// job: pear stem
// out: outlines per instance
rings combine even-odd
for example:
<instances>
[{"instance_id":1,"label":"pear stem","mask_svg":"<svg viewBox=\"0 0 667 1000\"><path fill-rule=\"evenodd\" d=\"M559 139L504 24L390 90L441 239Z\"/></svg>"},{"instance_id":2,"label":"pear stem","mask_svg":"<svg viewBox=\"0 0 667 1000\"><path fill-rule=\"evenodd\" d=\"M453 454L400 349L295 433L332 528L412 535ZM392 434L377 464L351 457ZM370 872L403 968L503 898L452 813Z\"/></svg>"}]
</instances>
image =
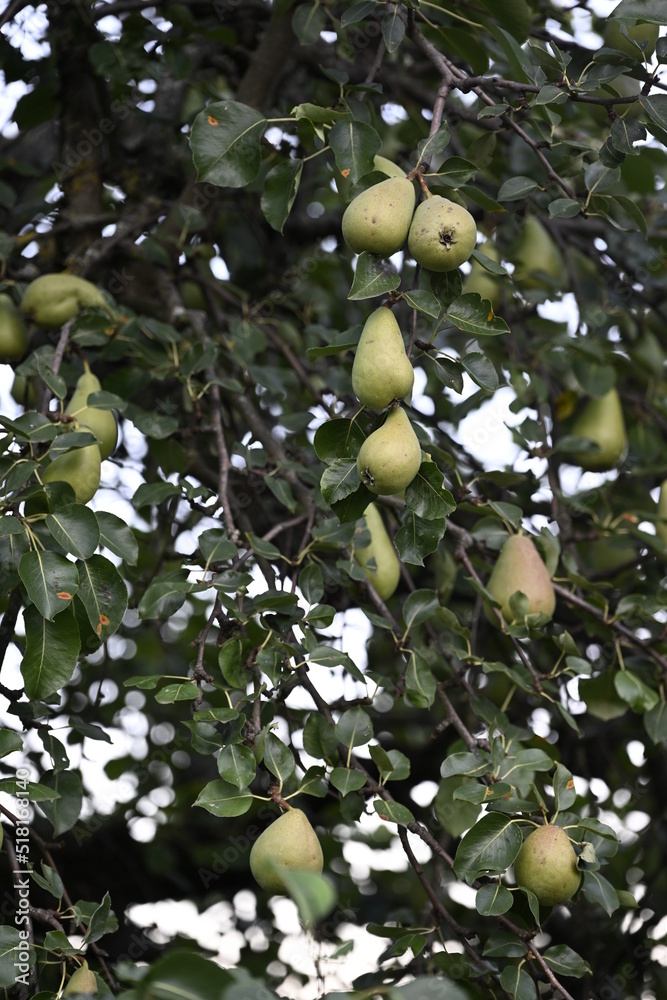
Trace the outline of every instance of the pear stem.
<instances>
[{"instance_id":1,"label":"pear stem","mask_svg":"<svg viewBox=\"0 0 667 1000\"><path fill-rule=\"evenodd\" d=\"M292 807L281 795L278 789L274 786L271 786L268 791L271 799L278 805L282 808L289 811Z\"/></svg>"}]
</instances>

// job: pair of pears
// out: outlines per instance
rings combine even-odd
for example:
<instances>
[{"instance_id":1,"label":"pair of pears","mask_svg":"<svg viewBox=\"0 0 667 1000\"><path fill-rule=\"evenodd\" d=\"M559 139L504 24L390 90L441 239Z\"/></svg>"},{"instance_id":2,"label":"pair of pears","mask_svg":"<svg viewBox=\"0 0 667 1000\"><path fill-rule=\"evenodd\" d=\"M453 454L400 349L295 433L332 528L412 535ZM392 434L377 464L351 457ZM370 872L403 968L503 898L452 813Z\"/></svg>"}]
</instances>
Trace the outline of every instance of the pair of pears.
<instances>
[{"instance_id":1,"label":"pair of pears","mask_svg":"<svg viewBox=\"0 0 667 1000\"><path fill-rule=\"evenodd\" d=\"M321 874L323 867L323 854L317 835L304 812L296 808L290 808L266 828L253 845L249 860L251 872L256 882L267 892L279 894L287 894L287 889L282 872L302 871Z\"/></svg>"},{"instance_id":2,"label":"pair of pears","mask_svg":"<svg viewBox=\"0 0 667 1000\"><path fill-rule=\"evenodd\" d=\"M362 192L347 206L342 219L342 231L344 240L355 253L368 252L387 258L400 250L407 240L409 252L418 264L431 271L444 272L454 270L470 257L475 246L477 233L474 218L465 208L446 198L436 195L429 196L415 208L415 187L407 177L394 176L380 182Z\"/></svg>"},{"instance_id":3,"label":"pair of pears","mask_svg":"<svg viewBox=\"0 0 667 1000\"><path fill-rule=\"evenodd\" d=\"M83 307L97 307L109 310L108 304L101 291L90 281L75 275L64 273L49 273L34 279L26 288L22 298L20 308L23 315L30 319L38 326L46 329L57 328L76 316Z\"/></svg>"},{"instance_id":4,"label":"pair of pears","mask_svg":"<svg viewBox=\"0 0 667 1000\"><path fill-rule=\"evenodd\" d=\"M592 398L585 404L572 425L571 434L591 441L597 446L597 450L577 453L573 456L573 461L586 471L607 471L612 469L624 458L628 445L628 440L620 398L616 388L612 387L609 391L599 398Z\"/></svg>"},{"instance_id":5,"label":"pair of pears","mask_svg":"<svg viewBox=\"0 0 667 1000\"><path fill-rule=\"evenodd\" d=\"M100 485L102 461L110 457L115 449L117 440L117 423L113 412L88 405L89 396L101 390L99 379L87 368L78 380L72 397L64 412L74 419L77 429L91 432L98 442L79 448L74 448L55 458L46 468L42 476L43 482L65 482L72 486L78 503L87 503L95 494Z\"/></svg>"},{"instance_id":6,"label":"pair of pears","mask_svg":"<svg viewBox=\"0 0 667 1000\"><path fill-rule=\"evenodd\" d=\"M555 611L556 599L549 572L531 538L526 535L511 535L503 544L487 584L487 590L500 604L503 618L507 623L511 624L528 614L543 613L551 617ZM497 615L493 612L488 616L494 624L498 624ZM517 592L526 599L521 601L511 600Z\"/></svg>"},{"instance_id":7,"label":"pair of pears","mask_svg":"<svg viewBox=\"0 0 667 1000\"><path fill-rule=\"evenodd\" d=\"M371 538L367 545L353 548L354 557L380 598L384 601L388 600L396 590L400 577L400 562L392 541L387 531L380 511L374 502L370 502L364 513L365 526Z\"/></svg>"}]
</instances>

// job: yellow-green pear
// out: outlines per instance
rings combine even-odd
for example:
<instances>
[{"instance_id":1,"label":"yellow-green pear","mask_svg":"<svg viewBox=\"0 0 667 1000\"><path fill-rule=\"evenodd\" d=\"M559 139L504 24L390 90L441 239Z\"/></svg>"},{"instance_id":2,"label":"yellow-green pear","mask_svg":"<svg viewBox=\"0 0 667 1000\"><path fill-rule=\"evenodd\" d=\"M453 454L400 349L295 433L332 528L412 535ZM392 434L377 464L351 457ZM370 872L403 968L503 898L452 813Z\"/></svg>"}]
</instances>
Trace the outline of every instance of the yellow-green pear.
<instances>
[{"instance_id":1,"label":"yellow-green pear","mask_svg":"<svg viewBox=\"0 0 667 1000\"><path fill-rule=\"evenodd\" d=\"M405 171L399 166L387 158L377 153L374 158L374 169L383 173L390 177L405 177L406 175Z\"/></svg>"},{"instance_id":2,"label":"yellow-green pear","mask_svg":"<svg viewBox=\"0 0 667 1000\"><path fill-rule=\"evenodd\" d=\"M526 535L511 535L506 541L501 549L487 584L487 589L500 604L503 617L510 625L515 619L510 603L510 599L514 593L518 591L524 594L528 600L526 614L544 613L552 617L555 608L556 600L554 590L548 570L531 538ZM497 616L494 611L488 617L497 625Z\"/></svg>"},{"instance_id":3,"label":"yellow-green pear","mask_svg":"<svg viewBox=\"0 0 667 1000\"><path fill-rule=\"evenodd\" d=\"M659 34L659 25L647 22L640 23L624 21L623 25L629 36L633 41L629 41L621 32L619 21L608 17L605 22L604 35L605 45L628 54L638 59L642 58L640 50L633 42L641 43L646 42L647 44L643 51L644 58L648 59L653 55Z\"/></svg>"},{"instance_id":4,"label":"yellow-green pear","mask_svg":"<svg viewBox=\"0 0 667 1000\"><path fill-rule=\"evenodd\" d=\"M362 481L371 492L380 495L393 495L406 488L414 478L421 465L421 447L407 415L400 405L390 410L383 425L369 435L361 446L357 460L357 470Z\"/></svg>"},{"instance_id":5,"label":"yellow-green pear","mask_svg":"<svg viewBox=\"0 0 667 1000\"><path fill-rule=\"evenodd\" d=\"M287 894L284 881L279 869L284 868L290 871L304 871L321 874L323 866L323 856L321 846L314 830L304 812L296 808L290 808L263 831L251 849L249 861L252 874L256 882L267 892L279 894Z\"/></svg>"},{"instance_id":6,"label":"yellow-green pear","mask_svg":"<svg viewBox=\"0 0 667 1000\"><path fill-rule=\"evenodd\" d=\"M527 289L543 288L545 283L552 284L557 283L561 290L567 286L568 276L565 263L559 249L543 224L533 216L529 216L525 219L518 249L516 255L513 277L517 283Z\"/></svg>"},{"instance_id":7,"label":"yellow-green pear","mask_svg":"<svg viewBox=\"0 0 667 1000\"><path fill-rule=\"evenodd\" d=\"M462 289L463 293L473 292L479 294L481 298L490 301L495 310L500 303L502 292L502 285L498 282L503 280L495 277L477 261L473 259L470 272L464 280ZM477 248L495 262L500 262L500 253L497 246L490 239Z\"/></svg>"},{"instance_id":8,"label":"yellow-green pear","mask_svg":"<svg viewBox=\"0 0 667 1000\"><path fill-rule=\"evenodd\" d=\"M98 379L88 368L78 379L73 395L66 408L65 413L76 418L77 423L81 428L90 430L97 439L102 460L108 459L116 448L118 430L115 416L111 410L106 410L87 405L88 396L101 390L101 385Z\"/></svg>"},{"instance_id":9,"label":"yellow-green pear","mask_svg":"<svg viewBox=\"0 0 667 1000\"><path fill-rule=\"evenodd\" d=\"M345 241L357 254L365 251L385 257L391 255L401 249L407 237L415 205L415 187L406 177L389 177L362 192L347 206L342 219L342 233Z\"/></svg>"},{"instance_id":10,"label":"yellow-green pear","mask_svg":"<svg viewBox=\"0 0 667 1000\"><path fill-rule=\"evenodd\" d=\"M598 446L599 450L571 455L570 460L585 470L594 471L605 471L614 468L625 455L628 441L620 398L616 388L612 387L606 394L599 398L590 398L572 424L571 434L576 437L586 438Z\"/></svg>"},{"instance_id":11,"label":"yellow-green pear","mask_svg":"<svg viewBox=\"0 0 667 1000\"><path fill-rule=\"evenodd\" d=\"M581 876L576 866L576 855L566 832L563 828L549 823L534 829L524 841L514 862L514 873L517 884L533 892L541 904L552 905L568 901L579 887Z\"/></svg>"},{"instance_id":12,"label":"yellow-green pear","mask_svg":"<svg viewBox=\"0 0 667 1000\"><path fill-rule=\"evenodd\" d=\"M400 328L391 308L381 306L372 312L365 322L357 348L352 369L352 387L359 401L365 406L378 410L386 408L394 399L405 399L412 391L414 380L414 371L406 352Z\"/></svg>"},{"instance_id":13,"label":"yellow-green pear","mask_svg":"<svg viewBox=\"0 0 667 1000\"><path fill-rule=\"evenodd\" d=\"M361 567L380 598L386 601L394 594L400 578L400 562L393 544L386 529L380 512L375 503L370 503L364 513L365 525L370 535L370 543L361 547L354 547L354 557Z\"/></svg>"},{"instance_id":14,"label":"yellow-green pear","mask_svg":"<svg viewBox=\"0 0 667 1000\"><path fill-rule=\"evenodd\" d=\"M657 508L656 534L663 544L667 545L667 479L661 483L659 494Z\"/></svg>"},{"instance_id":15,"label":"yellow-green pear","mask_svg":"<svg viewBox=\"0 0 667 1000\"><path fill-rule=\"evenodd\" d=\"M27 352L29 339L22 318L11 297L4 293L0 295L0 362L4 363L21 357Z\"/></svg>"},{"instance_id":16,"label":"yellow-green pear","mask_svg":"<svg viewBox=\"0 0 667 1000\"><path fill-rule=\"evenodd\" d=\"M58 456L46 467L42 475L42 481L46 483L60 481L68 483L72 488L79 503L87 503L95 494L100 485L101 475L101 459L100 450L96 443L79 448L73 449Z\"/></svg>"},{"instance_id":17,"label":"yellow-green pear","mask_svg":"<svg viewBox=\"0 0 667 1000\"><path fill-rule=\"evenodd\" d=\"M431 271L444 272L453 270L469 259L475 247L477 235L476 223L472 215L463 207L441 196L431 196L418 205L411 223L408 238L409 252L418 264Z\"/></svg>"},{"instance_id":18,"label":"yellow-green pear","mask_svg":"<svg viewBox=\"0 0 667 1000\"><path fill-rule=\"evenodd\" d=\"M73 973L63 992L63 996L69 996L75 994L82 994L93 995L97 994L98 990L95 974L89 969L86 961L83 961L82 965Z\"/></svg>"},{"instance_id":19,"label":"yellow-green pear","mask_svg":"<svg viewBox=\"0 0 667 1000\"><path fill-rule=\"evenodd\" d=\"M34 279L27 287L23 295L20 308L23 314L34 322L37 326L45 328L57 328L77 315L82 308L95 306L109 310L109 306L101 292L92 282L75 275L64 273L49 273Z\"/></svg>"}]
</instances>

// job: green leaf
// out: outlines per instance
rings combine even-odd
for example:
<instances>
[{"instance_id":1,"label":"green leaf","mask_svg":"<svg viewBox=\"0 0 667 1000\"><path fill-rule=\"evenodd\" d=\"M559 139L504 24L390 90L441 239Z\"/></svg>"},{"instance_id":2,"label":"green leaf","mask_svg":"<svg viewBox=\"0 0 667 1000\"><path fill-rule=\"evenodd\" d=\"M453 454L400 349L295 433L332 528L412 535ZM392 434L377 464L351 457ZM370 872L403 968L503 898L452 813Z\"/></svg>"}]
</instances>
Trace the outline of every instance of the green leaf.
<instances>
[{"instance_id":1,"label":"green leaf","mask_svg":"<svg viewBox=\"0 0 667 1000\"><path fill-rule=\"evenodd\" d=\"M418 151L419 155L418 164L425 159L429 159L434 155L442 151L449 145L450 139L450 132L447 124L445 121L433 135L421 140L418 144Z\"/></svg>"},{"instance_id":2,"label":"green leaf","mask_svg":"<svg viewBox=\"0 0 667 1000\"><path fill-rule=\"evenodd\" d=\"M408 509L404 517L402 526L393 538L399 557L403 562L414 565L423 566L424 557L435 551L446 530L446 518L424 520Z\"/></svg>"},{"instance_id":3,"label":"green leaf","mask_svg":"<svg viewBox=\"0 0 667 1000\"><path fill-rule=\"evenodd\" d=\"M497 194L498 201L510 201L523 199L533 192L540 189L536 181L529 177L521 176L516 176L503 183Z\"/></svg>"},{"instance_id":4,"label":"green leaf","mask_svg":"<svg viewBox=\"0 0 667 1000\"><path fill-rule=\"evenodd\" d=\"M358 706L342 713L338 721L335 725L335 734L337 738L345 747L350 748L367 744L373 736L373 729L370 717Z\"/></svg>"},{"instance_id":5,"label":"green leaf","mask_svg":"<svg viewBox=\"0 0 667 1000\"><path fill-rule=\"evenodd\" d=\"M452 302L447 310L447 317L458 329L476 336L496 336L509 332L509 328L504 320L494 314L490 319L488 309L483 305L483 301L477 293L469 292L459 296Z\"/></svg>"},{"instance_id":6,"label":"green leaf","mask_svg":"<svg viewBox=\"0 0 667 1000\"><path fill-rule=\"evenodd\" d=\"M662 699L644 715L644 725L647 732L652 741L656 744L663 742L667 740L667 703Z\"/></svg>"},{"instance_id":7,"label":"green leaf","mask_svg":"<svg viewBox=\"0 0 667 1000\"><path fill-rule=\"evenodd\" d=\"M592 971L588 963L570 947L565 944L549 946L542 954L545 961L557 976L570 976L576 978L580 978Z\"/></svg>"},{"instance_id":8,"label":"green leaf","mask_svg":"<svg viewBox=\"0 0 667 1000\"><path fill-rule=\"evenodd\" d=\"M136 565L138 557L138 543L131 529L119 516L103 511L96 511L95 515L99 527L100 539L100 545L107 547L112 553L118 556L130 565Z\"/></svg>"},{"instance_id":9,"label":"green leaf","mask_svg":"<svg viewBox=\"0 0 667 1000\"><path fill-rule=\"evenodd\" d=\"M500 978L500 983L503 989L508 993L516 1000L535 1000L535 983L527 971L519 966L505 966L502 971Z\"/></svg>"},{"instance_id":10,"label":"green leaf","mask_svg":"<svg viewBox=\"0 0 667 1000\"><path fill-rule=\"evenodd\" d=\"M193 124L190 139L198 181L235 188L243 187L252 182L259 172L261 160L261 138L267 126L267 120L250 106L229 100L210 104L197 115Z\"/></svg>"},{"instance_id":11,"label":"green leaf","mask_svg":"<svg viewBox=\"0 0 667 1000\"><path fill-rule=\"evenodd\" d=\"M405 491L405 499L407 507L420 518L426 520L440 520L452 514L456 508L452 494L447 490L443 488L444 480L443 474L433 461L423 461L417 474Z\"/></svg>"},{"instance_id":12,"label":"green leaf","mask_svg":"<svg viewBox=\"0 0 667 1000\"><path fill-rule=\"evenodd\" d=\"M219 964L202 956L192 949L177 948L150 964L141 980L138 996L132 996L132 990L126 1000L184 1000L220 1000L230 997L235 978L231 972L221 968Z\"/></svg>"},{"instance_id":13,"label":"green leaf","mask_svg":"<svg viewBox=\"0 0 667 1000\"><path fill-rule=\"evenodd\" d=\"M88 559L77 563L80 580L80 586L77 596L85 609L91 627L100 641L105 641L116 632L120 625L128 605L127 585L112 562L100 555L96 555Z\"/></svg>"},{"instance_id":14,"label":"green leaf","mask_svg":"<svg viewBox=\"0 0 667 1000\"><path fill-rule=\"evenodd\" d=\"M155 701L159 704L171 704L182 701L192 701L199 697L200 691L198 685L189 679L182 682L165 685L155 696Z\"/></svg>"},{"instance_id":15,"label":"green leaf","mask_svg":"<svg viewBox=\"0 0 667 1000\"><path fill-rule=\"evenodd\" d=\"M198 546L205 560L207 565L224 563L238 556L238 548L228 537L225 531L221 529L208 529L201 532L197 540Z\"/></svg>"},{"instance_id":16,"label":"green leaf","mask_svg":"<svg viewBox=\"0 0 667 1000\"><path fill-rule=\"evenodd\" d=\"M270 170L266 177L264 190L261 200L261 207L265 217L273 229L280 233L283 232L284 225L291 211L299 187L303 166L303 160L294 158L286 160Z\"/></svg>"},{"instance_id":17,"label":"green leaf","mask_svg":"<svg viewBox=\"0 0 667 1000\"><path fill-rule=\"evenodd\" d=\"M492 875L504 873L517 856L522 843L522 836L518 825L509 818L497 813L489 813L482 817L464 836L459 844L454 861L454 871L458 879L464 879L469 885L479 876L485 874Z\"/></svg>"},{"instance_id":18,"label":"green leaf","mask_svg":"<svg viewBox=\"0 0 667 1000\"><path fill-rule=\"evenodd\" d=\"M99 940L113 929L115 930L117 926L114 915L111 910L111 901L108 891L99 906L92 913L88 921L88 927L84 939L85 944L90 944Z\"/></svg>"},{"instance_id":19,"label":"green leaf","mask_svg":"<svg viewBox=\"0 0 667 1000\"><path fill-rule=\"evenodd\" d=\"M554 804L557 811L562 811L571 807L576 800L577 794L572 774L560 763L557 763L553 780L554 800Z\"/></svg>"},{"instance_id":20,"label":"green leaf","mask_svg":"<svg viewBox=\"0 0 667 1000\"><path fill-rule=\"evenodd\" d=\"M74 503L61 508L52 514L47 514L45 521L46 525L55 541L68 552L83 560L93 555L100 543L100 530L97 517L94 512L84 504Z\"/></svg>"},{"instance_id":21,"label":"green leaf","mask_svg":"<svg viewBox=\"0 0 667 1000\"><path fill-rule=\"evenodd\" d=\"M41 783L58 794L58 798L40 803L40 807L53 827L54 836L58 837L63 833L71 829L78 820L81 812L83 794L81 776L78 771L66 770L50 770L42 774Z\"/></svg>"},{"instance_id":22,"label":"green leaf","mask_svg":"<svg viewBox=\"0 0 667 1000\"><path fill-rule=\"evenodd\" d=\"M549 216L553 218L557 217L568 218L578 215L581 211L581 206L579 202L575 200L566 198L554 199L548 206Z\"/></svg>"},{"instance_id":23,"label":"green leaf","mask_svg":"<svg viewBox=\"0 0 667 1000\"><path fill-rule=\"evenodd\" d=\"M22 736L9 729L0 729L0 758L4 757L13 752L18 750L22 750L23 746Z\"/></svg>"},{"instance_id":24,"label":"green leaf","mask_svg":"<svg viewBox=\"0 0 667 1000\"><path fill-rule=\"evenodd\" d=\"M315 432L313 444L318 458L327 465L339 459L345 458L349 459L354 458L356 463L356 456L365 439L365 435L356 421L345 418L335 418L326 421L319 426Z\"/></svg>"},{"instance_id":25,"label":"green leaf","mask_svg":"<svg viewBox=\"0 0 667 1000\"><path fill-rule=\"evenodd\" d=\"M637 19L663 25L667 22L667 0L622 0L607 17L621 20L625 19L630 20Z\"/></svg>"},{"instance_id":26,"label":"green leaf","mask_svg":"<svg viewBox=\"0 0 667 1000\"><path fill-rule=\"evenodd\" d=\"M435 700L436 684L429 665L425 657L415 650L411 651L405 676L406 696L408 701L417 708L429 708Z\"/></svg>"},{"instance_id":27,"label":"green leaf","mask_svg":"<svg viewBox=\"0 0 667 1000\"><path fill-rule=\"evenodd\" d=\"M338 169L354 184L364 175L372 171L374 167L374 156L380 151L381 141L377 131L365 123L352 119L337 122L332 128L329 134L329 145L333 152Z\"/></svg>"},{"instance_id":28,"label":"green leaf","mask_svg":"<svg viewBox=\"0 0 667 1000\"><path fill-rule=\"evenodd\" d=\"M314 44L319 40L320 34L326 27L327 23L326 15L319 2L301 4L295 8L292 18L292 27L302 45Z\"/></svg>"},{"instance_id":29,"label":"green leaf","mask_svg":"<svg viewBox=\"0 0 667 1000\"><path fill-rule=\"evenodd\" d=\"M414 823L415 819L411 811L406 807L396 802L390 800L386 801L378 798L373 801L374 810L382 820L404 826Z\"/></svg>"},{"instance_id":30,"label":"green leaf","mask_svg":"<svg viewBox=\"0 0 667 1000\"><path fill-rule=\"evenodd\" d=\"M484 916L497 916L507 912L512 907L514 898L511 891L497 882L493 882L483 886L477 891L475 902L475 906L478 912Z\"/></svg>"},{"instance_id":31,"label":"green leaf","mask_svg":"<svg viewBox=\"0 0 667 1000\"><path fill-rule=\"evenodd\" d=\"M434 590L415 590L407 597L402 610L403 619L405 623L407 631L419 624L430 619L439 605L438 595Z\"/></svg>"},{"instance_id":32,"label":"green leaf","mask_svg":"<svg viewBox=\"0 0 667 1000\"><path fill-rule=\"evenodd\" d=\"M472 777L480 777L494 770L489 756L465 751L449 754L441 764L440 773L443 779L453 775L466 775Z\"/></svg>"},{"instance_id":33,"label":"green leaf","mask_svg":"<svg viewBox=\"0 0 667 1000\"><path fill-rule=\"evenodd\" d=\"M358 301L386 294L397 289L400 284L401 279L398 272L391 263L380 257L365 251L358 255L353 281L347 298L352 301Z\"/></svg>"},{"instance_id":34,"label":"green leaf","mask_svg":"<svg viewBox=\"0 0 667 1000\"><path fill-rule=\"evenodd\" d=\"M75 669L80 650L80 638L78 626L70 608L51 621L44 618L34 606L28 606L24 610L26 641L25 652L21 666L27 696L32 700L39 700L49 697L65 685L70 679Z\"/></svg>"},{"instance_id":35,"label":"green leaf","mask_svg":"<svg viewBox=\"0 0 667 1000\"><path fill-rule=\"evenodd\" d=\"M138 606L139 617L146 619L160 618L165 619L170 617L181 608L188 594L202 588L187 581L186 574L180 572L173 574L167 574L167 578L163 578L150 584L142 596Z\"/></svg>"},{"instance_id":36,"label":"green leaf","mask_svg":"<svg viewBox=\"0 0 667 1000\"><path fill-rule=\"evenodd\" d=\"M356 492L362 485L357 469L356 459L336 459L324 472L321 478L320 485L323 498L330 505L334 504Z\"/></svg>"},{"instance_id":37,"label":"green leaf","mask_svg":"<svg viewBox=\"0 0 667 1000\"><path fill-rule=\"evenodd\" d=\"M329 776L330 783L338 790L343 797L350 792L360 790L366 783L366 778L361 772L351 769L343 767L337 767L332 770Z\"/></svg>"},{"instance_id":38,"label":"green leaf","mask_svg":"<svg viewBox=\"0 0 667 1000\"><path fill-rule=\"evenodd\" d=\"M248 747L238 744L234 744L223 748L217 760L218 771L221 778L237 787L240 792L254 780L257 769L257 763L253 754Z\"/></svg>"},{"instance_id":39,"label":"green leaf","mask_svg":"<svg viewBox=\"0 0 667 1000\"><path fill-rule=\"evenodd\" d=\"M19 949L21 945L26 949L26 941L20 937L18 928L3 924L0 928L0 988L13 990L17 984L17 964L19 960ZM35 952L31 947L28 952L29 956L29 965L33 966L35 962Z\"/></svg>"},{"instance_id":40,"label":"green leaf","mask_svg":"<svg viewBox=\"0 0 667 1000\"><path fill-rule=\"evenodd\" d=\"M298 871L275 865L282 879L289 894L297 906L301 920L307 928L311 928L330 913L336 904L337 896L336 890L328 878L315 872ZM267 996L265 988L262 984L262 996Z\"/></svg>"},{"instance_id":41,"label":"green leaf","mask_svg":"<svg viewBox=\"0 0 667 1000\"><path fill-rule=\"evenodd\" d=\"M64 556L53 552L40 550L27 552L20 559L18 571L30 599L43 617L51 621L57 615L68 608L79 587L79 575L75 565Z\"/></svg>"},{"instance_id":42,"label":"green leaf","mask_svg":"<svg viewBox=\"0 0 667 1000\"><path fill-rule=\"evenodd\" d=\"M236 786L221 779L216 779L206 784L193 804L199 806L218 817L230 817L242 815L247 812L253 802L253 797L250 793L240 792Z\"/></svg>"},{"instance_id":43,"label":"green leaf","mask_svg":"<svg viewBox=\"0 0 667 1000\"><path fill-rule=\"evenodd\" d=\"M264 756L264 763L267 768L282 784L293 774L295 767L295 762L293 754L285 744L274 733L270 732L266 735L265 741Z\"/></svg>"},{"instance_id":44,"label":"green leaf","mask_svg":"<svg viewBox=\"0 0 667 1000\"><path fill-rule=\"evenodd\" d=\"M655 707L659 700L659 694L647 685L635 674L627 670L620 670L614 674L614 686L620 698L628 704L634 712L643 713Z\"/></svg>"},{"instance_id":45,"label":"green leaf","mask_svg":"<svg viewBox=\"0 0 667 1000\"><path fill-rule=\"evenodd\" d=\"M410 307L435 319L439 317L441 310L441 306L437 298L434 293L426 289L414 289L403 292L403 298Z\"/></svg>"},{"instance_id":46,"label":"green leaf","mask_svg":"<svg viewBox=\"0 0 667 1000\"><path fill-rule=\"evenodd\" d=\"M400 14L400 9L398 5L394 5L393 10L389 14L382 18L381 27L383 37L387 51L390 54L396 51L405 36L405 24Z\"/></svg>"},{"instance_id":47,"label":"green leaf","mask_svg":"<svg viewBox=\"0 0 667 1000\"><path fill-rule=\"evenodd\" d=\"M582 890L584 894L590 901L598 903L604 909L608 916L611 916L620 905L618 897L616 892L612 885L601 875L599 871L589 871L584 872Z\"/></svg>"},{"instance_id":48,"label":"green leaf","mask_svg":"<svg viewBox=\"0 0 667 1000\"><path fill-rule=\"evenodd\" d=\"M499 383L498 375L492 363L484 354L478 352L474 352L466 355L461 359L461 363L474 382L483 389L492 392L498 387Z\"/></svg>"},{"instance_id":49,"label":"green leaf","mask_svg":"<svg viewBox=\"0 0 667 1000\"><path fill-rule=\"evenodd\" d=\"M465 786L470 785L481 788L483 793L486 787L476 782L471 782L459 775L454 775L440 781L433 805L438 821L451 837L458 838L468 829L473 826L479 815L480 809L477 803L463 800L456 797L455 793Z\"/></svg>"}]
</instances>

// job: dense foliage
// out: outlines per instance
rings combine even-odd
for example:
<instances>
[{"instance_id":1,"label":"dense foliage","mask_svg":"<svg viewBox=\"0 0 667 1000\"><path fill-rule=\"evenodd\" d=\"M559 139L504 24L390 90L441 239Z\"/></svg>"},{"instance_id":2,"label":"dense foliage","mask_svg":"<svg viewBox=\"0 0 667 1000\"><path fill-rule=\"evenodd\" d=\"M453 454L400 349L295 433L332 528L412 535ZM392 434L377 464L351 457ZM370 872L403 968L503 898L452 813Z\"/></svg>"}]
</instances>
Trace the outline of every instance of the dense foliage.
<instances>
[{"instance_id":1,"label":"dense foliage","mask_svg":"<svg viewBox=\"0 0 667 1000\"><path fill-rule=\"evenodd\" d=\"M7 96L20 94L0 146L0 336L4 381L0 468L0 809L4 834L0 988L20 1000L54 1000L86 957L100 997L253 1000L272 996L652 1000L667 995L665 770L667 647L667 505L657 505L667 472L666 205L667 92L661 80L667 1L427 0L298 3L291 0L53 2L34 7L10 0L1 16L0 57ZM408 254L354 253L341 237L342 214L355 197L387 179L380 155L409 175L416 197L448 198L474 217L478 246L458 270L425 270ZM421 466L404 490L378 498L356 454L388 415L358 405L351 366L365 319L382 304L392 307L415 372L415 392L401 407L421 445ZM251 846L282 810L298 803L323 846L324 871L284 873L289 897L275 898L254 883L249 865ZM577 861L566 895L517 887L512 867L526 836L547 821L565 829ZM511 572L505 602L487 587L501 548L517 532L530 537L553 611L535 609ZM372 586L373 569L358 554L373 541L362 515L373 500L400 560L398 584ZM119 443L97 471L109 413L119 422ZM92 430L72 396L84 383L99 421ZM188 903L189 922L169 924L167 901ZM589 414L602 410L604 442L592 444Z\"/></svg>"}]
</instances>

